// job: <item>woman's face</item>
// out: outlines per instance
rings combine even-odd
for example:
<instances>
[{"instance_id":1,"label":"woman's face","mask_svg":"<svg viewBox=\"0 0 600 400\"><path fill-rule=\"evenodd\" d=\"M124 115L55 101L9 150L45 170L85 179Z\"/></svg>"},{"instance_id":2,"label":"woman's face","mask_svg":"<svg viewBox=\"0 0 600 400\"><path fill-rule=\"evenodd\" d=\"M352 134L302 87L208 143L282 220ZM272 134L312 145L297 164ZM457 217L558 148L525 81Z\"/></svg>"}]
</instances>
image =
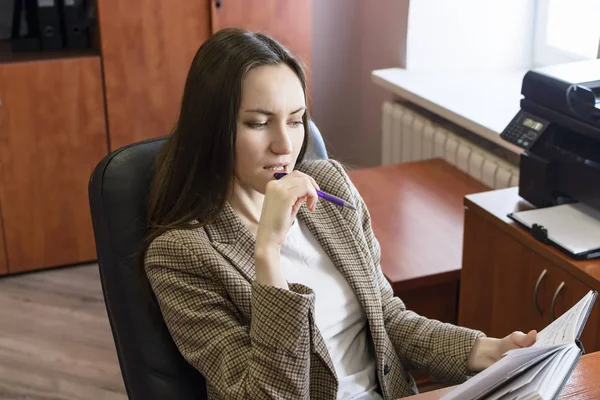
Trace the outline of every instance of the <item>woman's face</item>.
<instances>
[{"instance_id":1,"label":"woman's face","mask_svg":"<svg viewBox=\"0 0 600 400\"><path fill-rule=\"evenodd\" d=\"M302 118L306 109L304 92L297 76L286 64L256 67L250 70L246 75L242 83L242 95L237 124L235 175L240 184L245 187L264 194L267 182L273 179L273 174L277 172L292 172L304 139L305 131Z\"/></svg>"}]
</instances>

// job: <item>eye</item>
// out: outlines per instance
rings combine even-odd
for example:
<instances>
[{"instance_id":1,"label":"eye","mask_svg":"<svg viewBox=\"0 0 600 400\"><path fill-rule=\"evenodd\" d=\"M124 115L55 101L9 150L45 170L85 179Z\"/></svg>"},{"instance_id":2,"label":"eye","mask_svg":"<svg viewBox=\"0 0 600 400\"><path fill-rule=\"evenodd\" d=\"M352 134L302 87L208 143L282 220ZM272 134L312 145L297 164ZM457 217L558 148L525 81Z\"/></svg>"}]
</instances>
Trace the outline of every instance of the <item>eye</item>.
<instances>
[{"instance_id":1,"label":"eye","mask_svg":"<svg viewBox=\"0 0 600 400\"><path fill-rule=\"evenodd\" d=\"M252 129L259 129L263 128L267 126L267 123L265 122L262 123L258 122L250 122L246 125Z\"/></svg>"},{"instance_id":2,"label":"eye","mask_svg":"<svg viewBox=\"0 0 600 400\"><path fill-rule=\"evenodd\" d=\"M287 124L291 126L292 127L297 127L301 125L303 125L303 121L299 120L301 121L292 121Z\"/></svg>"}]
</instances>

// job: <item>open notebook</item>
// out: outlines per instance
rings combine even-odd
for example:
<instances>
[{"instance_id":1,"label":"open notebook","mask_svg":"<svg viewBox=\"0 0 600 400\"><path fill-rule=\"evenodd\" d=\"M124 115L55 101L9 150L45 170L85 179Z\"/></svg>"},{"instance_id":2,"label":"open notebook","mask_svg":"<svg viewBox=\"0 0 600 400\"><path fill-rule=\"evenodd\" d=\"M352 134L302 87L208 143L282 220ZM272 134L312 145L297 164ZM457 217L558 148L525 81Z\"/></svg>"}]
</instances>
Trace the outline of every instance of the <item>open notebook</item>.
<instances>
[{"instance_id":1,"label":"open notebook","mask_svg":"<svg viewBox=\"0 0 600 400\"><path fill-rule=\"evenodd\" d=\"M575 366L583 352L583 347L579 339L598 292L591 291L569 310L545 328L539 332L536 343L531 347L507 351L506 355L490 367L476 375L444 396L442 400L458 399L462 400L473 399L502 400L548 400L556 398L569 378Z\"/></svg>"}]
</instances>

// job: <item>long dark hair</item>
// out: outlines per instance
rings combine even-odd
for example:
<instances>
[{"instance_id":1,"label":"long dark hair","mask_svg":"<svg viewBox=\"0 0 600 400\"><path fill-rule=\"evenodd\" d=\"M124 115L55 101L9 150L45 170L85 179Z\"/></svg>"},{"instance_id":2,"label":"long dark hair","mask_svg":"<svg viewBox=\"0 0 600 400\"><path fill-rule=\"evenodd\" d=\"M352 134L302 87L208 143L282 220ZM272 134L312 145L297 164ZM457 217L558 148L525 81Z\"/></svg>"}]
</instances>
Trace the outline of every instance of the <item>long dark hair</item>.
<instances>
[{"instance_id":1,"label":"long dark hair","mask_svg":"<svg viewBox=\"0 0 600 400\"><path fill-rule=\"evenodd\" d=\"M148 237L141 254L142 264L145 251L152 240L169 230L179 228L196 228L211 222L224 207L233 184L235 156L236 126L242 91L242 80L250 69L261 66L284 64L291 68L299 78L306 97L306 76L301 62L282 45L267 35L229 27L218 32L201 45L192 62L185 85L179 116L173 132L157 157L154 176L149 193L147 221L149 229ZM306 150L308 135L308 112L303 117L305 136L297 162L301 163ZM196 219L198 224L189 224Z\"/></svg>"}]
</instances>

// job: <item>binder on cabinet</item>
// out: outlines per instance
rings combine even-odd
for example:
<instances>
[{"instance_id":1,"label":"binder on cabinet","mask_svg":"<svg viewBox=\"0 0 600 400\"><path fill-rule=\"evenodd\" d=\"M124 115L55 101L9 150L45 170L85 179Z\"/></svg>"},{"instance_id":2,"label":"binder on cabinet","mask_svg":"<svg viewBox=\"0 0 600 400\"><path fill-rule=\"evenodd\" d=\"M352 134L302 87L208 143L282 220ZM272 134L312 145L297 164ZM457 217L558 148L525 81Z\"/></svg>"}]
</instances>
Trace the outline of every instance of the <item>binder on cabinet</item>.
<instances>
[{"instance_id":1,"label":"binder on cabinet","mask_svg":"<svg viewBox=\"0 0 600 400\"><path fill-rule=\"evenodd\" d=\"M62 23L62 30L66 45L65 47L69 49L84 49L90 47L89 27L90 23L90 19L87 14L87 9L85 0L60 0L60 7Z\"/></svg>"},{"instance_id":2,"label":"binder on cabinet","mask_svg":"<svg viewBox=\"0 0 600 400\"><path fill-rule=\"evenodd\" d=\"M60 14L57 0L37 0L37 16L39 29L39 33L41 46L43 51L54 50L59 50L63 48L63 40L61 32Z\"/></svg>"},{"instance_id":3,"label":"binder on cabinet","mask_svg":"<svg viewBox=\"0 0 600 400\"><path fill-rule=\"evenodd\" d=\"M40 51L39 27L37 15L37 5L36 0L14 0L13 16L12 20L11 47L13 52Z\"/></svg>"}]
</instances>

